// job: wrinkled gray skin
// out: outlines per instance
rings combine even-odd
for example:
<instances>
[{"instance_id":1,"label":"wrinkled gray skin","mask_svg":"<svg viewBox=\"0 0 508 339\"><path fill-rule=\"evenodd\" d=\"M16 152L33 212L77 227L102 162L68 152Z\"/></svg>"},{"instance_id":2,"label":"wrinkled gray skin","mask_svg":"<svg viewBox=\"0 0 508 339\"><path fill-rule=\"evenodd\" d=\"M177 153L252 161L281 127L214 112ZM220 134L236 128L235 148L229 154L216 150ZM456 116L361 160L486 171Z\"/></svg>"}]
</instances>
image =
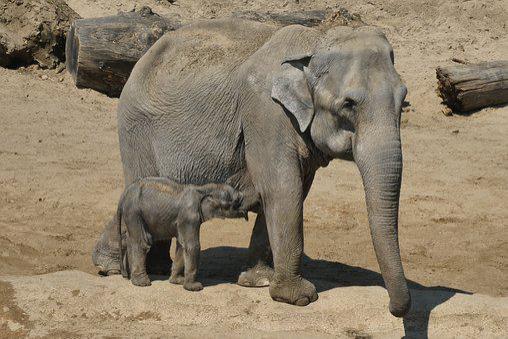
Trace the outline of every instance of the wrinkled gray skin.
<instances>
[{"instance_id":1,"label":"wrinkled gray skin","mask_svg":"<svg viewBox=\"0 0 508 339\"><path fill-rule=\"evenodd\" d=\"M385 37L378 29L338 27L325 31L295 25L276 30L268 25L235 19L195 23L165 35L137 63L121 95L118 113L118 124L122 159L126 184L140 177L163 175L182 183L227 182L244 193L244 207L258 214L250 242L248 267L239 277L238 284L246 286L260 286L270 282L270 294L274 300L300 305L305 305L318 299L315 286L300 275L303 250L303 204L317 169L335 158L355 160L363 179L370 227L375 251L390 298L390 312L396 316L404 316L410 307L410 298L400 256L398 238L398 214L402 167L400 131L400 110L407 91L393 65L393 50ZM118 269L115 233L107 226L94 252L95 263L105 271ZM273 252L274 271L268 266Z\"/></svg>"},{"instance_id":2,"label":"wrinkled gray skin","mask_svg":"<svg viewBox=\"0 0 508 339\"><path fill-rule=\"evenodd\" d=\"M117 211L117 228L118 238L122 240L121 229L125 230L126 236L125 243L127 251L123 254L123 245L119 243L122 260L120 264L121 272L124 277L130 277L131 282L137 286L147 286L151 285L145 266L146 256L154 241L170 241L173 237L177 237L177 248L170 279L171 283L182 284L185 289L191 291L198 291L203 289L202 283L195 281L199 265L200 247L199 234L201 223L214 218L247 218L247 212L239 209L243 199L242 194L234 190L231 186L223 184L209 184L201 186L178 184L166 178L146 178L135 182L126 189L120 200Z\"/></svg>"}]
</instances>

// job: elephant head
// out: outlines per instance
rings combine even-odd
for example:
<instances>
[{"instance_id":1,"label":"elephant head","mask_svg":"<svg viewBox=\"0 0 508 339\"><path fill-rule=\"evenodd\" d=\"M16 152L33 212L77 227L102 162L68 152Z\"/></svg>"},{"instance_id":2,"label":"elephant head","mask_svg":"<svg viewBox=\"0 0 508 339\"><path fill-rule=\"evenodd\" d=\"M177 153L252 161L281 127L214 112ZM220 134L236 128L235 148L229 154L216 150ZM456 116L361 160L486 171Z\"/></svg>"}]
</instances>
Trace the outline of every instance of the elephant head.
<instances>
[{"instance_id":1,"label":"elephant head","mask_svg":"<svg viewBox=\"0 0 508 339\"><path fill-rule=\"evenodd\" d=\"M362 176L365 191L369 222L375 251L380 268L390 299L390 312L396 316L403 316L410 308L411 300L401 261L398 238L398 215L402 168L402 156L400 134L400 116L401 106L407 91L394 67L393 50L384 35L377 29L366 27L355 29L340 27L329 30L310 52L287 58L282 64L280 72L273 78L272 98L278 102L294 117L301 132L309 134L312 141L319 150L329 158L354 159Z\"/></svg>"}]
</instances>

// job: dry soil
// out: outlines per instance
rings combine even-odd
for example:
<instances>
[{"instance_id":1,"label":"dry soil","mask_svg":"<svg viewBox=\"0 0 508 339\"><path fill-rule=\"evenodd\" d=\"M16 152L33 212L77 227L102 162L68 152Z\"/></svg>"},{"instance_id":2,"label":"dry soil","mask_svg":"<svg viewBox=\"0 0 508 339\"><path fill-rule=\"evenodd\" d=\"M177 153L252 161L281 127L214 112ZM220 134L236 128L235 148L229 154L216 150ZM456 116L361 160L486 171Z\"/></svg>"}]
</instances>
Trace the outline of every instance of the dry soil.
<instances>
[{"instance_id":1,"label":"dry soil","mask_svg":"<svg viewBox=\"0 0 508 339\"><path fill-rule=\"evenodd\" d=\"M345 0L339 4L360 15L365 22L383 28L395 50L396 67L410 90L402 120L404 168L400 216L400 239L403 262L417 305L412 315L403 321L390 316L370 238L360 177L354 163L335 161L319 172L305 205L305 250L304 275L317 284L321 299L308 307L300 308L273 302L266 289L246 289L235 285L254 221L209 221L202 231L203 256L202 273L205 291L192 294L159 278L150 288L135 288L119 277L99 277L91 263L90 252L106 221L112 216L123 187L116 128L116 100L93 91L75 89L68 74L36 69L0 70L0 308L0 336L44 335L65 337L95 335L112 336L184 336L292 336L311 337L334 336L355 337L427 334L442 337L508 336L508 203L508 107L487 108L468 115L445 116L436 93L435 66L452 64L452 57L471 62L508 58L508 2L501 0L444 1L436 0ZM317 9L338 4L334 1L316 0L285 1L179 0L173 5L166 1L67 0L68 4L83 17L103 16L146 4L162 15L179 15L185 19L220 17L237 10L286 11L300 9Z\"/></svg>"}]
</instances>

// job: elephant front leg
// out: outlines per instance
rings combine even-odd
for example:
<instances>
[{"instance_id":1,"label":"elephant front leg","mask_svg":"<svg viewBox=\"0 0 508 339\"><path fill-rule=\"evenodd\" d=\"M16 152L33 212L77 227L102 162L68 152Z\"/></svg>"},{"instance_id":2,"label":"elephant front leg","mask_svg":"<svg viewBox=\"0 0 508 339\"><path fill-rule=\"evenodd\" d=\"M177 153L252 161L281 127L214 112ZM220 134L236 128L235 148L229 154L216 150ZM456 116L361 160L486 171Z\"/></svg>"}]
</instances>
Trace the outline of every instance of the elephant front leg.
<instances>
[{"instance_id":1,"label":"elephant front leg","mask_svg":"<svg viewBox=\"0 0 508 339\"><path fill-rule=\"evenodd\" d=\"M301 265L303 253L303 200L301 192L297 189L296 190L285 192L279 192L269 197L264 198L265 203L264 206L271 247L273 252L275 271L270 286L270 295L274 300L288 303L300 306L305 306L312 302L316 301L318 297L315 286L301 276Z\"/></svg>"},{"instance_id":2,"label":"elephant front leg","mask_svg":"<svg viewBox=\"0 0 508 339\"><path fill-rule=\"evenodd\" d=\"M171 277L170 275L169 281L170 283L175 284L182 285L184 282L184 265L183 248L181 244L176 239L176 244L175 257L173 261L171 272Z\"/></svg>"},{"instance_id":3,"label":"elephant front leg","mask_svg":"<svg viewBox=\"0 0 508 339\"><path fill-rule=\"evenodd\" d=\"M238 279L238 284L247 287L259 287L268 286L275 270L270 266L272 262L272 254L270 246L265 217L263 213L259 213L257 216L253 231L250 240L248 257L247 268L244 272L241 273Z\"/></svg>"},{"instance_id":4,"label":"elephant front leg","mask_svg":"<svg viewBox=\"0 0 508 339\"><path fill-rule=\"evenodd\" d=\"M196 280L199 267L200 253L201 250L199 237L200 225L200 221L190 221L186 222L178 222L178 241L181 245L183 249L182 251L184 264L184 273L183 288L189 291L199 291L203 289L202 284Z\"/></svg>"}]
</instances>

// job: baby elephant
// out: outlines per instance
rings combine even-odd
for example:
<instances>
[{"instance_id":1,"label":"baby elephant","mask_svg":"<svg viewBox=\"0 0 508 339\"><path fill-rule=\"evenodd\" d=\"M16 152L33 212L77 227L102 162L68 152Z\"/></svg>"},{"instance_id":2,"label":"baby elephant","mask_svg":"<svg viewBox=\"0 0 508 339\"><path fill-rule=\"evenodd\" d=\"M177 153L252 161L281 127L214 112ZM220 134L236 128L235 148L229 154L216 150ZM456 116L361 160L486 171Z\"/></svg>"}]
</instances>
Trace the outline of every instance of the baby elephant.
<instances>
[{"instance_id":1,"label":"baby elephant","mask_svg":"<svg viewBox=\"0 0 508 339\"><path fill-rule=\"evenodd\" d=\"M201 186L187 185L181 185L165 178L144 178L128 186L120 200L117 212L117 224L120 242L121 266L122 275L126 278L130 277L132 284L139 286L147 286L151 285L145 266L146 255L153 241L177 239L177 246L170 279L170 283L181 284L186 290L198 291L203 288L202 284L196 281L200 251L199 233L201 224L205 221L214 218L247 218L247 212L241 209L243 195L228 185L222 184L209 184ZM126 254L123 253L122 238L122 226L126 234Z\"/></svg>"}]
</instances>

